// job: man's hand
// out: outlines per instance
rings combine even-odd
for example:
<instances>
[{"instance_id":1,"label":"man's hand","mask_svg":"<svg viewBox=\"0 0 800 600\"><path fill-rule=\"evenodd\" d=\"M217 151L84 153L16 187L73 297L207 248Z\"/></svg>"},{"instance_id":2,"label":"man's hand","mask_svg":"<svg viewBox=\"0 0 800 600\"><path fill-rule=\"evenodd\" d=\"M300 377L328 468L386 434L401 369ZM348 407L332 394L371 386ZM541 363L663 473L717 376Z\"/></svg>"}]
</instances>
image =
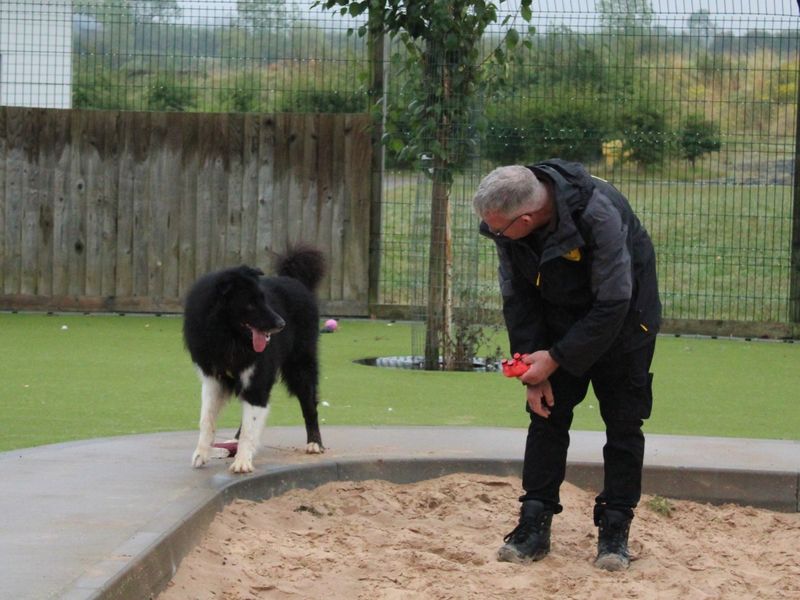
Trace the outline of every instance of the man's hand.
<instances>
[{"instance_id":1,"label":"man's hand","mask_svg":"<svg viewBox=\"0 0 800 600\"><path fill-rule=\"evenodd\" d=\"M535 385L526 385L527 401L528 405L532 412L544 418L550 417L550 409L554 404L554 399L550 382L546 380L543 383Z\"/></svg>"},{"instance_id":2,"label":"man's hand","mask_svg":"<svg viewBox=\"0 0 800 600\"><path fill-rule=\"evenodd\" d=\"M528 385L539 385L547 381L550 376L559 366L552 357L549 352L550 351L543 350L522 356L521 360L526 364L530 365L527 371L519 377L520 381Z\"/></svg>"}]
</instances>

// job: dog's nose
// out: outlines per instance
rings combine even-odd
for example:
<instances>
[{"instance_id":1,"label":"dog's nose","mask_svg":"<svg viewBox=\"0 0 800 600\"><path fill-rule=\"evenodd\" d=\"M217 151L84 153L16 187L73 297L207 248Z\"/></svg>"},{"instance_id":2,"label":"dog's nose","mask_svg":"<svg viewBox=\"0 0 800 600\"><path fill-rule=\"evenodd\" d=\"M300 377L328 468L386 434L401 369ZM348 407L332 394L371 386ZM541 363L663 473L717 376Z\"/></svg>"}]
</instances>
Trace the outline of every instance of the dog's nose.
<instances>
[{"instance_id":1,"label":"dog's nose","mask_svg":"<svg viewBox=\"0 0 800 600\"><path fill-rule=\"evenodd\" d=\"M276 317L275 323L274 327L269 330L269 333L276 333L280 331L284 328L286 324L284 320L280 317Z\"/></svg>"}]
</instances>

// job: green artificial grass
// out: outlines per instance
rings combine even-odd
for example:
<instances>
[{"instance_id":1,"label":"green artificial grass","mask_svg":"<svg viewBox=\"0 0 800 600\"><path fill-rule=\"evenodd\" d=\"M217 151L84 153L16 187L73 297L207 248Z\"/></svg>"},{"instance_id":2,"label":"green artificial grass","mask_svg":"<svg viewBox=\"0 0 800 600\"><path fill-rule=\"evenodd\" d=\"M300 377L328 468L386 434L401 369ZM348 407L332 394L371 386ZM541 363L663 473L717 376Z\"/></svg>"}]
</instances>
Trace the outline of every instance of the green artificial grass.
<instances>
[{"instance_id":1,"label":"green artificial grass","mask_svg":"<svg viewBox=\"0 0 800 600\"><path fill-rule=\"evenodd\" d=\"M0 314L0 451L78 439L161 431L197 429L200 384L182 342L180 317L14 314ZM324 425L448 425L527 427L522 386L498 373L444 373L370 367L352 362L360 358L411 354L411 323L343 319L337 332L321 336L322 373L320 414ZM800 344L661 336L656 349L653 417L646 423L646 431L656 433L786 439L800 439L800 404L796 398L800 383ZM269 425L295 425L303 423L298 403L279 384L274 391ZM573 429L602 430L596 399L590 395L577 409ZM235 401L224 410L219 426L236 428L240 415ZM505 334L499 333L496 342L505 348Z\"/></svg>"}]
</instances>

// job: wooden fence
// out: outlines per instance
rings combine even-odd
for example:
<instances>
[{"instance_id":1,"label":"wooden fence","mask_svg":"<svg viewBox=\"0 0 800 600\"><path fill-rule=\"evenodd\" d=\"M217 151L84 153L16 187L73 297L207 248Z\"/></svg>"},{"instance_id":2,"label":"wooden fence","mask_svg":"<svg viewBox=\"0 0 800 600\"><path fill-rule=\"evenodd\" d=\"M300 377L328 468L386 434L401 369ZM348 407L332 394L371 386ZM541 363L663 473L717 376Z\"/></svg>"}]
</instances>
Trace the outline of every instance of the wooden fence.
<instances>
[{"instance_id":1,"label":"wooden fence","mask_svg":"<svg viewBox=\"0 0 800 600\"><path fill-rule=\"evenodd\" d=\"M329 314L366 315L369 289L370 179L371 146L368 115L311 114L241 115L181 113L146 113L0 108L0 308L63 310L179 311L182 297L197 276L220 267L244 263L270 270L273 254L301 241L316 244L329 258L329 271L319 295Z\"/></svg>"}]
</instances>

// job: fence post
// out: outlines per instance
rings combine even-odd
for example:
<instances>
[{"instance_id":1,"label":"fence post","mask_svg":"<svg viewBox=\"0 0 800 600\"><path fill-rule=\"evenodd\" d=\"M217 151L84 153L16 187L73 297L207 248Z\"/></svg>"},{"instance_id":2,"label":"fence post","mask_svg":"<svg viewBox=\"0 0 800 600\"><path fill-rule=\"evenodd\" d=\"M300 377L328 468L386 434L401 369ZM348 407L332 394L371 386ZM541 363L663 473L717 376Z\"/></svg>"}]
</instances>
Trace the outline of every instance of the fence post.
<instances>
[{"instance_id":1,"label":"fence post","mask_svg":"<svg viewBox=\"0 0 800 600\"><path fill-rule=\"evenodd\" d=\"M797 99L795 131L795 158L792 217L792 238L790 272L789 320L793 326L793 337L800 335L800 84L797 91Z\"/></svg>"},{"instance_id":2,"label":"fence post","mask_svg":"<svg viewBox=\"0 0 800 600\"><path fill-rule=\"evenodd\" d=\"M372 1L369 10L368 34L369 74L369 110L372 117L371 144L372 142L370 206L368 283L368 312L372 313L379 300L381 253L382 185L384 166L384 149L382 141L384 129L386 110L385 83L385 41L383 17L383 2Z\"/></svg>"}]
</instances>

